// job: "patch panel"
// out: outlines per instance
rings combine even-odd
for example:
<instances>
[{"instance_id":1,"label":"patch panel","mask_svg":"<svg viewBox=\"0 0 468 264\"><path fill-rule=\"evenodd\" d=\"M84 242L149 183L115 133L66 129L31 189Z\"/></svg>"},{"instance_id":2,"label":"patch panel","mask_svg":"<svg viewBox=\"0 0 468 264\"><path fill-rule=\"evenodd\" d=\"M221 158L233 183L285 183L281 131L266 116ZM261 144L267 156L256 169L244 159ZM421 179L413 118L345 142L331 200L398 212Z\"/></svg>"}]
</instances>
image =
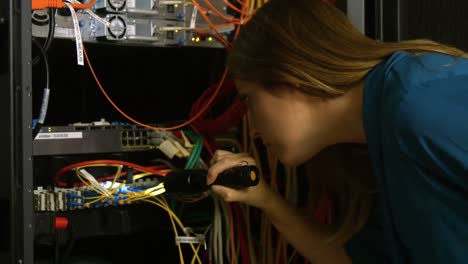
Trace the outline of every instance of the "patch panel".
<instances>
[{"instance_id":1,"label":"patch panel","mask_svg":"<svg viewBox=\"0 0 468 264\"><path fill-rule=\"evenodd\" d=\"M85 186L69 188L61 188L57 187L51 188L36 187L33 193L34 209L36 211L49 211L54 212L67 211L90 208L96 208L125 205L135 203L127 198L135 193L157 186L160 182L157 178L145 179L138 180L131 184L125 184L121 186L118 182L114 184L120 188L114 189L115 193L111 196L113 197L99 198L102 195L92 187ZM113 183L109 181L106 181L101 183L103 187L108 187Z\"/></svg>"}]
</instances>

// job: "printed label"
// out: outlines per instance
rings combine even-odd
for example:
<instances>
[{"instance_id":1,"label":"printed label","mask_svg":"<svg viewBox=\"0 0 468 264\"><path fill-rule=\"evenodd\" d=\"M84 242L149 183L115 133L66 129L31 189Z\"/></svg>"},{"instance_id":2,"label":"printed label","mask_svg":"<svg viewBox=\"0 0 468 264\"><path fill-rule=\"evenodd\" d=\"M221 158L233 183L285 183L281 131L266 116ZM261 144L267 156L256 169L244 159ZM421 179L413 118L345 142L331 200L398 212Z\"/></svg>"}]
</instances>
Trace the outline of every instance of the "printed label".
<instances>
[{"instance_id":1,"label":"printed label","mask_svg":"<svg viewBox=\"0 0 468 264\"><path fill-rule=\"evenodd\" d=\"M127 8L135 8L136 6L136 1L134 0L127 0Z\"/></svg>"},{"instance_id":2,"label":"printed label","mask_svg":"<svg viewBox=\"0 0 468 264\"><path fill-rule=\"evenodd\" d=\"M43 140L68 139L81 139L84 137L83 136L82 132L61 132L63 133L58 132L56 133L39 133L36 137L35 139L39 140Z\"/></svg>"}]
</instances>

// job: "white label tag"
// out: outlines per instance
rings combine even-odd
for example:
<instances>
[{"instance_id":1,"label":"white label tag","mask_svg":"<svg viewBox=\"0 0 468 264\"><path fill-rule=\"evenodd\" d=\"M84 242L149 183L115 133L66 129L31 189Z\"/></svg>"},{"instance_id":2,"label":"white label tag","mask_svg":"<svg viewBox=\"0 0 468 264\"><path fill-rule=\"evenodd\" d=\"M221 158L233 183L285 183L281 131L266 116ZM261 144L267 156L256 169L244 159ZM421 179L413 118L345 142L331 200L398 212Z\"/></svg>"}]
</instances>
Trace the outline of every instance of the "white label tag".
<instances>
[{"instance_id":1,"label":"white label tag","mask_svg":"<svg viewBox=\"0 0 468 264\"><path fill-rule=\"evenodd\" d=\"M184 1L179 0L177 1L173 1L167 0L169 1L159 1L159 4L162 5L169 5L180 4L184 4Z\"/></svg>"},{"instance_id":2,"label":"white label tag","mask_svg":"<svg viewBox=\"0 0 468 264\"><path fill-rule=\"evenodd\" d=\"M45 211L46 209L46 200L45 193L41 193L40 196L41 204L40 209L41 207L41 211Z\"/></svg>"},{"instance_id":3,"label":"white label tag","mask_svg":"<svg viewBox=\"0 0 468 264\"><path fill-rule=\"evenodd\" d=\"M75 40L76 44L77 54L77 64L81 66L84 66L84 62L83 45L82 40L81 33L78 20L76 13L74 9L69 3L65 2L64 3L69 9L71 13L74 27Z\"/></svg>"},{"instance_id":4,"label":"white label tag","mask_svg":"<svg viewBox=\"0 0 468 264\"><path fill-rule=\"evenodd\" d=\"M191 17L190 27L191 29L195 28L196 24L196 20L198 12L198 10L194 5Z\"/></svg>"},{"instance_id":5,"label":"white label tag","mask_svg":"<svg viewBox=\"0 0 468 264\"><path fill-rule=\"evenodd\" d=\"M82 132L64 132L62 133L58 132L56 133L38 133L38 134L35 139L38 140L50 140L69 139L81 139L84 137L83 136Z\"/></svg>"},{"instance_id":6,"label":"white label tag","mask_svg":"<svg viewBox=\"0 0 468 264\"><path fill-rule=\"evenodd\" d=\"M38 123L43 124L44 124L45 119L47 112L48 105L49 99L50 89L46 88L47 89L44 89L43 99L42 101L42 105L40 110L40 114L38 119Z\"/></svg>"},{"instance_id":7,"label":"white label tag","mask_svg":"<svg viewBox=\"0 0 468 264\"><path fill-rule=\"evenodd\" d=\"M195 237L187 236L177 236L175 239L177 244L178 243L184 243L201 244L205 244L205 238L200 236Z\"/></svg>"},{"instance_id":8,"label":"white label tag","mask_svg":"<svg viewBox=\"0 0 468 264\"><path fill-rule=\"evenodd\" d=\"M73 29L69 28L66 28L56 27L54 33L55 37L60 38L72 38L73 36Z\"/></svg>"},{"instance_id":9,"label":"white label tag","mask_svg":"<svg viewBox=\"0 0 468 264\"><path fill-rule=\"evenodd\" d=\"M159 30L162 31L175 31L180 30L184 30L187 28L181 27L169 26L171 27L160 27Z\"/></svg>"},{"instance_id":10,"label":"white label tag","mask_svg":"<svg viewBox=\"0 0 468 264\"><path fill-rule=\"evenodd\" d=\"M136 6L136 1L134 0L127 0L127 8L135 8Z\"/></svg>"},{"instance_id":11,"label":"white label tag","mask_svg":"<svg viewBox=\"0 0 468 264\"><path fill-rule=\"evenodd\" d=\"M127 33L126 31L127 35L131 36L135 36L136 34L136 26L134 25L127 25Z\"/></svg>"},{"instance_id":12,"label":"white label tag","mask_svg":"<svg viewBox=\"0 0 468 264\"><path fill-rule=\"evenodd\" d=\"M49 193L49 210L51 211L55 211L55 198L54 193Z\"/></svg>"}]
</instances>

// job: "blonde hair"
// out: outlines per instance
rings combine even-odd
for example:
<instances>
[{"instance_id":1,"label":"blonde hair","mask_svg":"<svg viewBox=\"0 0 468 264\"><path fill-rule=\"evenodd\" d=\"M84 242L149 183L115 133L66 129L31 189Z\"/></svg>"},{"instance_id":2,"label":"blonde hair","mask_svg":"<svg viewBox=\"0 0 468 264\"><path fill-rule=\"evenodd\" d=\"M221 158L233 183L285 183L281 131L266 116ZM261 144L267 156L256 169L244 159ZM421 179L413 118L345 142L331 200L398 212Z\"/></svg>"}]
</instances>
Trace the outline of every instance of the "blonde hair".
<instances>
[{"instance_id":1,"label":"blonde hair","mask_svg":"<svg viewBox=\"0 0 468 264\"><path fill-rule=\"evenodd\" d=\"M269 0L242 29L228 56L228 67L235 78L260 83L267 89L276 84L289 84L294 89L298 89L309 95L324 97L335 97L343 94L365 80L368 73L378 64L387 57L397 51L406 51L416 54L427 52L436 52L461 57L468 57L465 53L458 49L428 40L416 40L397 42L380 42L367 37L355 28L345 14L332 5L320 0ZM348 239L359 230L366 223L369 212L369 196L365 195L365 191L353 191L354 187L349 186L350 203L339 221L340 225L333 237L340 241ZM326 188L333 189L333 185Z\"/></svg>"}]
</instances>

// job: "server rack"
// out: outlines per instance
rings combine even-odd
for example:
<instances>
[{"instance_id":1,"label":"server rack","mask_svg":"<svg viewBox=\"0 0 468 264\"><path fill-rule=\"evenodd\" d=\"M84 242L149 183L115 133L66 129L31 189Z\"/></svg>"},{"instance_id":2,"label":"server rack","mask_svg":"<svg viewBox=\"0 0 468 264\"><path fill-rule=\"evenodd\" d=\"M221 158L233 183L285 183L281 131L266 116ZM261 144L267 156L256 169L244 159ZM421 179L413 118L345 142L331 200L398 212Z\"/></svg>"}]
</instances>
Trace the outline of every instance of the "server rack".
<instances>
[{"instance_id":1,"label":"server rack","mask_svg":"<svg viewBox=\"0 0 468 264\"><path fill-rule=\"evenodd\" d=\"M33 226L33 209L32 205L33 173L32 132L31 128L32 118L32 80L31 57L31 34L30 1L22 0L0 1L0 120L4 121L0 134L0 153L2 168L2 182L0 186L0 263L33 263ZM337 4L352 13L358 26L362 27L364 20L364 30L368 35L384 41L394 41L425 37L467 49L468 43L461 27L451 27L452 23L459 25L466 24L466 17L462 13L466 4L460 2L455 4L440 0L400 1L367 1L361 1L337 1ZM450 19L440 19L450 14ZM443 11L435 14L434 10Z\"/></svg>"},{"instance_id":2,"label":"server rack","mask_svg":"<svg viewBox=\"0 0 468 264\"><path fill-rule=\"evenodd\" d=\"M31 62L31 41L30 1L24 0L8 0L0 2L0 86L1 90L0 101L0 118L3 124L0 134L0 144L2 171L0 190L0 229L0 263L33 263L33 229L32 188L32 160L31 97L32 79Z\"/></svg>"}]
</instances>

